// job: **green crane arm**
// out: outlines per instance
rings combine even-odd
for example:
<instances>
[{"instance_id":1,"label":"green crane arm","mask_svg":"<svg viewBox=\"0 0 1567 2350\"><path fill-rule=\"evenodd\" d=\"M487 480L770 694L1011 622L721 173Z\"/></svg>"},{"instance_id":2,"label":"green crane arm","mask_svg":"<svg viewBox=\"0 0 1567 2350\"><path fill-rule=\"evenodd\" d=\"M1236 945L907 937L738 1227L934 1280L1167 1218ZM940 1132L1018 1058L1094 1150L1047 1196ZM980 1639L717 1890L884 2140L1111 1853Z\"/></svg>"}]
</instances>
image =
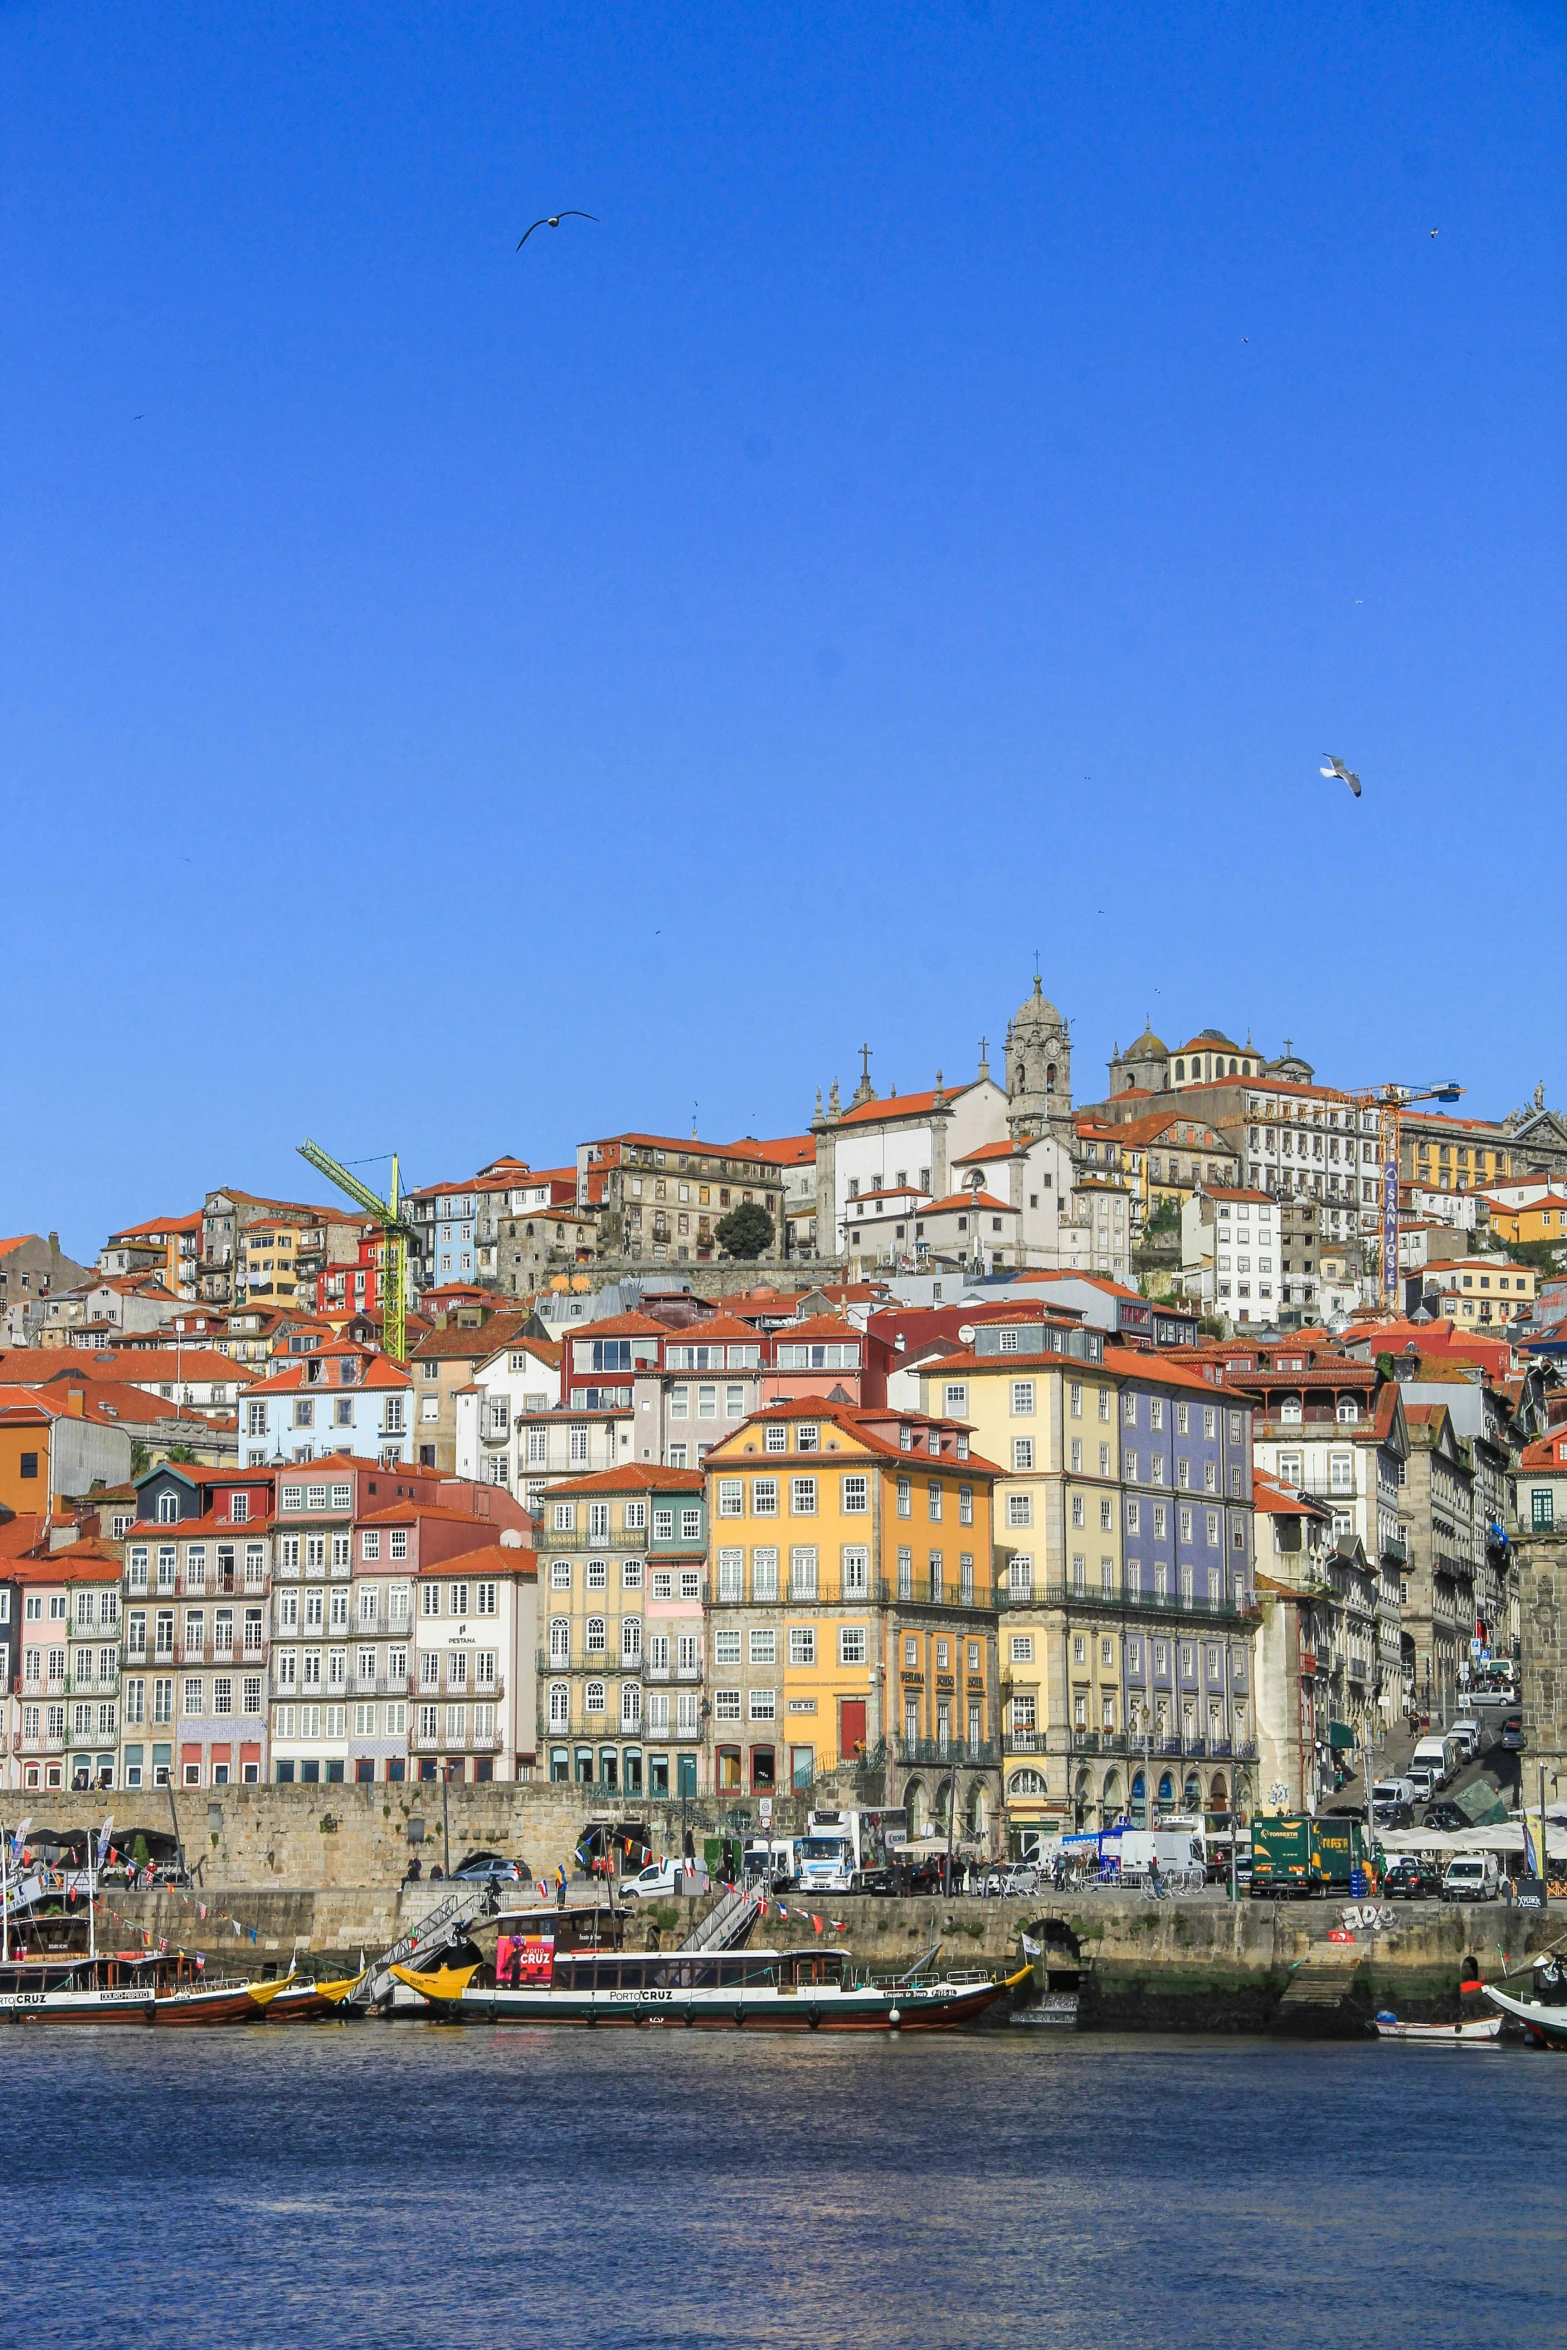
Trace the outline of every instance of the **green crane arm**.
<instances>
[{"instance_id":1,"label":"green crane arm","mask_svg":"<svg viewBox=\"0 0 1567 2350\"><path fill-rule=\"evenodd\" d=\"M299 1154L369 1215L390 1231L408 1232L398 1213L395 1201L390 1205L311 1140L307 1140L298 1147Z\"/></svg>"}]
</instances>

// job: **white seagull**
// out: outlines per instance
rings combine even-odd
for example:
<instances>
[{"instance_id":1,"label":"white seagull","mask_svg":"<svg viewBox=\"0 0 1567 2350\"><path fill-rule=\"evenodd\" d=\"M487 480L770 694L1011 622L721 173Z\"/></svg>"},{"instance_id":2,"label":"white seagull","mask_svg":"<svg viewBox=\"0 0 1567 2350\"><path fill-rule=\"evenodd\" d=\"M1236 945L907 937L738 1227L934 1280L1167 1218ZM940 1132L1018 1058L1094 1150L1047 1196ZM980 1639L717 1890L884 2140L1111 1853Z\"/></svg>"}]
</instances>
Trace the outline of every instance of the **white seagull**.
<instances>
[{"instance_id":1,"label":"white seagull","mask_svg":"<svg viewBox=\"0 0 1567 2350\"><path fill-rule=\"evenodd\" d=\"M1345 781L1357 799L1362 796L1362 786L1359 776L1346 765L1341 758L1331 754L1322 754L1329 763L1320 767L1320 773L1326 777L1336 776Z\"/></svg>"}]
</instances>

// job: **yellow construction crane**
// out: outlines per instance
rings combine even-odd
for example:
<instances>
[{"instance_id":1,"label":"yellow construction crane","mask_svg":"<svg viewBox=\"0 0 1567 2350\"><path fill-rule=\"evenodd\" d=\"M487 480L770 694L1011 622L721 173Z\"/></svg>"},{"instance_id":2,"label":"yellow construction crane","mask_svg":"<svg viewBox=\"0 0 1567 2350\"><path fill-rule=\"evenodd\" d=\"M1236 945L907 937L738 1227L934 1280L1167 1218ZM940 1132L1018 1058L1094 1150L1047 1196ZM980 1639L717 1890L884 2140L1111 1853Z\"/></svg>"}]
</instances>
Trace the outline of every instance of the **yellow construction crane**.
<instances>
[{"instance_id":1,"label":"yellow construction crane","mask_svg":"<svg viewBox=\"0 0 1567 2350\"><path fill-rule=\"evenodd\" d=\"M1383 1179L1381 1265L1381 1290L1385 1306L1390 1310L1396 1308L1399 1286L1398 1244L1399 1222L1400 1113L1403 1108L1430 1101L1449 1104L1461 1098L1465 1089L1452 1080L1432 1085L1413 1085L1389 1082L1376 1086L1347 1089L1348 1097L1364 1108L1377 1108L1381 1116L1383 1152Z\"/></svg>"},{"instance_id":2,"label":"yellow construction crane","mask_svg":"<svg viewBox=\"0 0 1567 2350\"><path fill-rule=\"evenodd\" d=\"M400 1209L399 1157L392 1155L388 1198L383 1200L339 1161L308 1139L298 1147L300 1154L381 1227L383 1236L381 1282L383 1346L388 1355L400 1362L406 1360L406 1328L405 1315L407 1244L418 1237L402 1219Z\"/></svg>"}]
</instances>

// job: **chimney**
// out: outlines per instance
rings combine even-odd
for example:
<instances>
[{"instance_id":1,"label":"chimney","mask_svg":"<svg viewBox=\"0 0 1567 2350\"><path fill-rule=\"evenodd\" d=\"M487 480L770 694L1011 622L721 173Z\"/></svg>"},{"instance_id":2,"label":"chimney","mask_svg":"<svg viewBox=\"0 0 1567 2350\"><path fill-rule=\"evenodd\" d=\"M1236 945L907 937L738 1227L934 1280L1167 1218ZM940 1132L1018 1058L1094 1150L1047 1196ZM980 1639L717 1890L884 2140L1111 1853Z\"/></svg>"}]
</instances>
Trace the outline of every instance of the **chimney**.
<instances>
[{"instance_id":1,"label":"chimney","mask_svg":"<svg viewBox=\"0 0 1567 2350\"><path fill-rule=\"evenodd\" d=\"M66 1391L65 1403L66 1415L80 1420L84 1415L84 1391L76 1389Z\"/></svg>"}]
</instances>

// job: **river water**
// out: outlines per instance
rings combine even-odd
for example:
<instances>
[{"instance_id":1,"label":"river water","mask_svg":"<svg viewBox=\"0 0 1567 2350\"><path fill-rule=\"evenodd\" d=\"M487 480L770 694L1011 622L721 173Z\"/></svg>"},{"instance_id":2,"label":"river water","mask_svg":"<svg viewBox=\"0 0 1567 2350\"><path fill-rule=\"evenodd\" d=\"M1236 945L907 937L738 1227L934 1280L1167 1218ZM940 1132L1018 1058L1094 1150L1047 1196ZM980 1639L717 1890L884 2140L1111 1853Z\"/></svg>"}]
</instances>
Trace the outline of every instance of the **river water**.
<instances>
[{"instance_id":1,"label":"river water","mask_svg":"<svg viewBox=\"0 0 1567 2350\"><path fill-rule=\"evenodd\" d=\"M79 2030L6 2032L0 2147L8 2246L4 2338L16 2346L137 2344L140 2350L617 2350L620 2345L1062 2346L1062 2350L1398 2344L1470 2350L1567 2340L1567 2201L1562 2192L1567 2063L1524 2052L1021 2033L897 2040L502 2031L406 2024L174 2033Z\"/></svg>"}]
</instances>

